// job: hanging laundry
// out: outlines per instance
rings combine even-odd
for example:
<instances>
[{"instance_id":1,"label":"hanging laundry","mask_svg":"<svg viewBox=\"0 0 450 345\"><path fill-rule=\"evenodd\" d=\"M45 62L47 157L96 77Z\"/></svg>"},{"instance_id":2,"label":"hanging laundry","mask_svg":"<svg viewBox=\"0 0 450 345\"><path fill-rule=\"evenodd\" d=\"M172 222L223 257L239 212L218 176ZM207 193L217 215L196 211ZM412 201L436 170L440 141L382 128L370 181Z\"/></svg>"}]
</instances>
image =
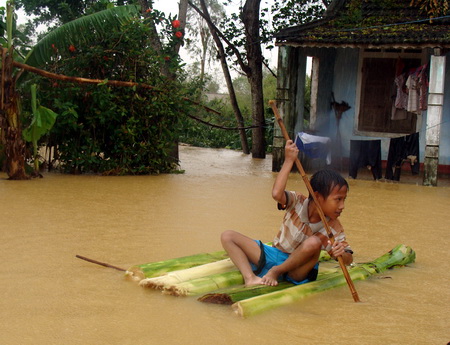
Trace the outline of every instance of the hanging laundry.
<instances>
[{"instance_id":1,"label":"hanging laundry","mask_svg":"<svg viewBox=\"0 0 450 345\"><path fill-rule=\"evenodd\" d=\"M395 92L393 94L394 99L391 111L391 120L403 120L407 119L407 112L411 112L420 115L422 110L427 110L427 105L428 89L429 85L428 76L428 63L416 68L412 68L405 72L405 64L399 56L396 63L394 85Z\"/></svg>"},{"instance_id":2,"label":"hanging laundry","mask_svg":"<svg viewBox=\"0 0 450 345\"><path fill-rule=\"evenodd\" d=\"M423 65L410 71L406 82L407 92L408 96L407 111L416 113L417 114L421 114L421 111L427 109L428 83L427 72L426 72L428 64Z\"/></svg>"},{"instance_id":3,"label":"hanging laundry","mask_svg":"<svg viewBox=\"0 0 450 345\"><path fill-rule=\"evenodd\" d=\"M406 111L411 112L415 113L419 112L419 105L418 80L418 76L415 74L410 74L406 82L406 86L408 91L408 99Z\"/></svg>"},{"instance_id":4,"label":"hanging laundry","mask_svg":"<svg viewBox=\"0 0 450 345\"><path fill-rule=\"evenodd\" d=\"M405 88L406 74L404 73L397 76L396 77L394 81L396 86L396 92L395 107L399 109L405 109L407 108L408 100L408 95Z\"/></svg>"},{"instance_id":5,"label":"hanging laundry","mask_svg":"<svg viewBox=\"0 0 450 345\"><path fill-rule=\"evenodd\" d=\"M428 71L428 64L424 64L426 65L423 65L421 70L418 75L418 81L417 85L419 92L419 110L427 110L428 90L429 86Z\"/></svg>"},{"instance_id":6,"label":"hanging laundry","mask_svg":"<svg viewBox=\"0 0 450 345\"><path fill-rule=\"evenodd\" d=\"M374 180L382 179L381 151L381 140L350 140L350 152L349 177L356 179L359 168L365 167L370 170L371 170Z\"/></svg>"},{"instance_id":7,"label":"hanging laundry","mask_svg":"<svg viewBox=\"0 0 450 345\"><path fill-rule=\"evenodd\" d=\"M420 170L419 151L419 132L409 135L391 139L388 154L385 178L391 180L399 181L401 173L402 166L405 162L409 162L411 167L411 171L413 175L418 175Z\"/></svg>"}]
</instances>

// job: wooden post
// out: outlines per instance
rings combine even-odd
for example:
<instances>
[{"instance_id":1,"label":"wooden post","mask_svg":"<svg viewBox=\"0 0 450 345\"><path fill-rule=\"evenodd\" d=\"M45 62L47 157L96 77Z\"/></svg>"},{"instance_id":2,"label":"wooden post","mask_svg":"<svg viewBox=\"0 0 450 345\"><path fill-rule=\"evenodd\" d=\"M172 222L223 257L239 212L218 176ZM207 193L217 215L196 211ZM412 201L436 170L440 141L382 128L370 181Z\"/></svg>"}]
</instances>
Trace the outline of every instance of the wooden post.
<instances>
[{"instance_id":1,"label":"wooden post","mask_svg":"<svg viewBox=\"0 0 450 345\"><path fill-rule=\"evenodd\" d=\"M435 55L431 56L430 65L429 91L428 100L427 120L426 125L426 140L424 164L424 174L423 185L430 186L437 186L437 180L439 157L440 133L440 125L442 117L443 108L446 56L440 56L440 49L435 50Z\"/></svg>"}]
</instances>

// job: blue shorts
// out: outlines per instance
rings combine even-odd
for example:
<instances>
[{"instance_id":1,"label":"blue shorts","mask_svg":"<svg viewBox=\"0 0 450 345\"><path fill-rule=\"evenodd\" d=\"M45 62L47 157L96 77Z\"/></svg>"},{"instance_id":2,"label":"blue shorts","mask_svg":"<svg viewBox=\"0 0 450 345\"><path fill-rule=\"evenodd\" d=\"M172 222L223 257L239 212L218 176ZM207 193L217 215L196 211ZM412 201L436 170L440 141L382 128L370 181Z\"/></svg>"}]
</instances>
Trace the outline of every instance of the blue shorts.
<instances>
[{"instance_id":1,"label":"blue shorts","mask_svg":"<svg viewBox=\"0 0 450 345\"><path fill-rule=\"evenodd\" d=\"M261 241L257 240L255 241L260 245L261 251L261 256L257 266L252 263L251 264L252 269L257 276L262 277L274 266L277 266L281 264L291 255L284 252L275 247L270 246L263 244ZM318 261L313 268L308 274L307 278L301 281L297 281L291 278L286 274L283 277L283 279L296 285L304 284L305 283L316 280L318 272L319 263Z\"/></svg>"}]
</instances>

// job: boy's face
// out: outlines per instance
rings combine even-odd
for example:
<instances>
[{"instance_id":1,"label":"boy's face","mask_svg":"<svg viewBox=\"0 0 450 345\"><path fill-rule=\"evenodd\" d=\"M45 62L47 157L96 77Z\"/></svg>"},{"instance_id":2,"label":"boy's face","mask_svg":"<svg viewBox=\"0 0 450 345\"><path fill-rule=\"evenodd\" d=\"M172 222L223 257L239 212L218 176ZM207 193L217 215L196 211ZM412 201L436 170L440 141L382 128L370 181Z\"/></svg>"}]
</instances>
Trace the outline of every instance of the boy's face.
<instances>
[{"instance_id":1,"label":"boy's face","mask_svg":"<svg viewBox=\"0 0 450 345\"><path fill-rule=\"evenodd\" d=\"M346 186L334 186L329 195L325 200L320 194L318 197L320 203L323 211L325 215L332 219L336 219L339 217L345 206L344 205L348 190Z\"/></svg>"}]
</instances>

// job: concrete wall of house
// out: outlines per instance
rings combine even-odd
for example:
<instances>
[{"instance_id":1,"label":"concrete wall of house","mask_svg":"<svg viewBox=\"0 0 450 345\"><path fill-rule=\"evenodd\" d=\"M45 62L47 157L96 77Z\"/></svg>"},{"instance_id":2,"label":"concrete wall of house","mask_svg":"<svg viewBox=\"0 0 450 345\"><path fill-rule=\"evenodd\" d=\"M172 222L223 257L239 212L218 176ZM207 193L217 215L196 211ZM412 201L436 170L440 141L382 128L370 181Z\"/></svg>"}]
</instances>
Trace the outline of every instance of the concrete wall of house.
<instances>
[{"instance_id":1,"label":"concrete wall of house","mask_svg":"<svg viewBox=\"0 0 450 345\"><path fill-rule=\"evenodd\" d=\"M341 144L343 157L349 157L350 151L350 140L363 140L380 139L378 138L356 135L353 132L356 114L355 113L356 106L355 105L356 99L359 56L359 49L339 48L336 54L336 60L334 72L334 80L332 88L335 96L335 100L339 103L343 101L347 102L351 107L348 111L344 112L340 121ZM330 116L330 127L335 128L337 124L335 116ZM385 139L387 146L383 144L383 151L387 152L389 139ZM332 141L336 136L331 135ZM330 113L335 113L331 108Z\"/></svg>"},{"instance_id":2,"label":"concrete wall of house","mask_svg":"<svg viewBox=\"0 0 450 345\"><path fill-rule=\"evenodd\" d=\"M317 118L313 130L316 135L327 135L330 131L329 127L330 125L329 112L331 101L332 83L336 49L302 49L286 46L280 46L278 56L278 70L281 71L277 79L277 106L291 138L294 139L296 133L304 130L304 95L306 68L307 57L314 57L318 58L320 64L318 80L319 84L317 95ZM275 125L273 147L273 152L272 171L279 171L284 159L284 139L277 125Z\"/></svg>"},{"instance_id":3,"label":"concrete wall of house","mask_svg":"<svg viewBox=\"0 0 450 345\"><path fill-rule=\"evenodd\" d=\"M340 122L340 128L342 147L342 153L343 157L349 157L350 151L350 140L366 140L381 139L382 147L382 160L387 160L390 138L381 137L365 136L355 135L353 130L356 116L355 111L356 94L359 54L358 49L340 48L336 50L336 57L332 90L335 96L336 102L346 101L352 108L344 113ZM450 54L448 52L446 62L445 93L441 126L440 131L439 165L450 165ZM422 125L419 132L420 142L420 162L423 163L424 159L426 119L426 111L422 116ZM330 128L336 128L336 121L333 110L329 109ZM330 130L329 136L335 139L335 134Z\"/></svg>"},{"instance_id":4,"label":"concrete wall of house","mask_svg":"<svg viewBox=\"0 0 450 345\"><path fill-rule=\"evenodd\" d=\"M342 157L348 158L350 154L350 140L368 140L381 139L382 160L387 160L390 138L355 135L354 130L356 116L355 107L357 92L359 53L359 49L343 48L299 48L280 46L279 51L279 64L278 69L280 73L277 98L281 113L289 123L285 124L292 137L298 132L303 130L303 118L304 114L302 106L303 101L305 62L308 56L320 58L317 112L317 118L314 135L329 136L336 145L336 137L337 123L334 110L331 106L331 94L334 93L335 101L339 103L343 101L347 102L351 107L348 111L344 112L339 124L341 140L341 147ZM445 86L445 91L442 118L440 132L439 165L450 166L450 52L446 55ZM274 140L274 149L278 154L274 156L273 171L278 171L282 164L284 140L279 136L278 141ZM423 111L420 133L420 163L424 163L426 115ZM294 73L294 68L298 69Z\"/></svg>"},{"instance_id":5,"label":"concrete wall of house","mask_svg":"<svg viewBox=\"0 0 450 345\"><path fill-rule=\"evenodd\" d=\"M333 82L335 66L336 53L336 49L332 48L328 49L306 48L301 50L301 56L305 59L308 57L314 57L318 59L319 63L318 89L317 94L317 117L313 128L309 128L317 135L324 135L329 134L332 130L330 127L330 117L335 115L330 114L331 106L331 100L332 102L331 94L333 90ZM300 128L298 120L297 123L296 130L299 131L304 128Z\"/></svg>"}]
</instances>

